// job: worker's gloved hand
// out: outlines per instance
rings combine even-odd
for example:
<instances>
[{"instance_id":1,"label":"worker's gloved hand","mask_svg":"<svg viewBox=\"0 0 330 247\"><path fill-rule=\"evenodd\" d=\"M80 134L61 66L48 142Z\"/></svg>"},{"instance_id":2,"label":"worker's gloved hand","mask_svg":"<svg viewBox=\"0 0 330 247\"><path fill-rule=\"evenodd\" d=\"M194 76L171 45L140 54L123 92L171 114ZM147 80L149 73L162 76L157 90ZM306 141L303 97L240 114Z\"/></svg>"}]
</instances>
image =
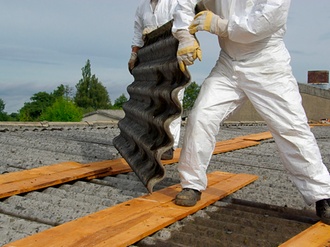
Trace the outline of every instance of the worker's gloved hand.
<instances>
[{"instance_id":1,"label":"worker's gloved hand","mask_svg":"<svg viewBox=\"0 0 330 247\"><path fill-rule=\"evenodd\" d=\"M132 71L135 66L135 65L137 61L137 53L135 52L131 52L131 54L128 64L128 68L130 73L132 74Z\"/></svg>"},{"instance_id":2,"label":"worker's gloved hand","mask_svg":"<svg viewBox=\"0 0 330 247\"><path fill-rule=\"evenodd\" d=\"M198 42L194 35L191 35L188 30L178 30L177 32L173 33L174 37L179 40L179 44L177 52L177 57L180 68L182 72L186 72L186 65L192 65L196 59L197 57L201 62L202 56L202 52L201 50Z\"/></svg>"},{"instance_id":3,"label":"worker's gloved hand","mask_svg":"<svg viewBox=\"0 0 330 247\"><path fill-rule=\"evenodd\" d=\"M193 21L191 25L189 27L189 33L194 34L198 31L207 31L211 33L215 34L223 38L228 36L227 27L228 25L228 21L219 17L219 16L210 11L202 11L195 16Z\"/></svg>"},{"instance_id":4,"label":"worker's gloved hand","mask_svg":"<svg viewBox=\"0 0 330 247\"><path fill-rule=\"evenodd\" d=\"M156 27L147 27L143 30L142 35L142 40L145 41L146 35L150 33L156 29L158 28Z\"/></svg>"},{"instance_id":5,"label":"worker's gloved hand","mask_svg":"<svg viewBox=\"0 0 330 247\"><path fill-rule=\"evenodd\" d=\"M142 33L144 35L146 35L150 33L156 29L158 28L156 27L148 27L144 28L144 29Z\"/></svg>"}]
</instances>

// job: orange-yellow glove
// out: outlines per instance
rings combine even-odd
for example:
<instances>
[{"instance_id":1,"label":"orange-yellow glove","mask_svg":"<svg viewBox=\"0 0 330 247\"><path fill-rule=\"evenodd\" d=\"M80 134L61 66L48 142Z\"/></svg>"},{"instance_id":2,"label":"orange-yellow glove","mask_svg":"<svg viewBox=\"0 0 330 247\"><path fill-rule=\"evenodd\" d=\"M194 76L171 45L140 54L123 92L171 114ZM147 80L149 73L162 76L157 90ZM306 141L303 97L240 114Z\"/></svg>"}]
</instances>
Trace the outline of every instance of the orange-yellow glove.
<instances>
[{"instance_id":1,"label":"orange-yellow glove","mask_svg":"<svg viewBox=\"0 0 330 247\"><path fill-rule=\"evenodd\" d=\"M223 38L228 36L227 28L228 24L228 21L219 17L219 16L210 11L206 10L199 13L195 16L193 21L191 25L189 27L189 33L194 34L198 31L207 31L211 33L215 34Z\"/></svg>"},{"instance_id":2,"label":"orange-yellow glove","mask_svg":"<svg viewBox=\"0 0 330 247\"><path fill-rule=\"evenodd\" d=\"M202 57L202 52L201 50L198 42L194 35L191 35L188 30L178 30L177 32L173 33L174 37L179 40L179 44L177 52L177 57L179 65L180 68L182 72L186 72L186 65L192 65L197 58L201 61Z\"/></svg>"}]
</instances>

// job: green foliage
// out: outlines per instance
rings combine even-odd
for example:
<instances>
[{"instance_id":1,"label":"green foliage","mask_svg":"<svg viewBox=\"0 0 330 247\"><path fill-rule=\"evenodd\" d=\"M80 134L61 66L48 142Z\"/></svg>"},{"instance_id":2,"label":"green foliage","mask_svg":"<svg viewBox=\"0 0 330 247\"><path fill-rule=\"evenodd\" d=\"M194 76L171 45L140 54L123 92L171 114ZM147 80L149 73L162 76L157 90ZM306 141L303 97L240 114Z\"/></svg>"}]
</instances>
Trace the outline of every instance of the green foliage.
<instances>
[{"instance_id":1,"label":"green foliage","mask_svg":"<svg viewBox=\"0 0 330 247\"><path fill-rule=\"evenodd\" d=\"M191 110L198 95L201 87L195 82L193 82L187 87L186 87L184 95L183 104L183 109L187 110Z\"/></svg>"},{"instance_id":2,"label":"green foliage","mask_svg":"<svg viewBox=\"0 0 330 247\"><path fill-rule=\"evenodd\" d=\"M122 109L123 104L128 100L124 94L122 94L122 95L118 97L115 101L114 106L113 104L113 109Z\"/></svg>"},{"instance_id":3,"label":"green foliage","mask_svg":"<svg viewBox=\"0 0 330 247\"><path fill-rule=\"evenodd\" d=\"M66 88L65 87L62 83L57 89L53 91L52 95L54 98L58 98L64 96Z\"/></svg>"},{"instance_id":4,"label":"green foliage","mask_svg":"<svg viewBox=\"0 0 330 247\"><path fill-rule=\"evenodd\" d=\"M4 100L0 99L0 121L18 121L18 113L11 113L9 116L5 111L4 113L5 105Z\"/></svg>"},{"instance_id":5,"label":"green foliage","mask_svg":"<svg viewBox=\"0 0 330 247\"><path fill-rule=\"evenodd\" d=\"M66 90L69 88L61 84L58 88L51 93L43 92L39 92L35 94L30 98L31 102L26 102L19 112L19 120L22 121L39 121L40 117L47 108L53 105L55 101L59 98L61 98L66 94Z\"/></svg>"},{"instance_id":6,"label":"green foliage","mask_svg":"<svg viewBox=\"0 0 330 247\"><path fill-rule=\"evenodd\" d=\"M0 101L0 121L8 121L9 119L9 117L5 111L4 113L5 105L5 104L3 100L1 98Z\"/></svg>"},{"instance_id":7,"label":"green foliage","mask_svg":"<svg viewBox=\"0 0 330 247\"><path fill-rule=\"evenodd\" d=\"M74 100L75 104L79 107L86 109L91 107L95 110L100 109L109 109L111 106L111 102L108 93L106 89L102 84L102 82L99 82L95 75L91 75L91 67L90 62L91 61L87 60L86 65L82 69L82 78L76 86L77 91Z\"/></svg>"},{"instance_id":8,"label":"green foliage","mask_svg":"<svg viewBox=\"0 0 330 247\"><path fill-rule=\"evenodd\" d=\"M5 104L3 100L0 98L0 112L3 113L5 108Z\"/></svg>"},{"instance_id":9,"label":"green foliage","mask_svg":"<svg viewBox=\"0 0 330 247\"><path fill-rule=\"evenodd\" d=\"M56 90L54 90L52 94L55 99L60 97L64 97L68 99L72 99L73 98L72 95L73 88L72 88L67 85L65 85L61 84Z\"/></svg>"},{"instance_id":10,"label":"green foliage","mask_svg":"<svg viewBox=\"0 0 330 247\"><path fill-rule=\"evenodd\" d=\"M10 119L7 113L3 112L0 112L0 121L9 121Z\"/></svg>"},{"instance_id":11,"label":"green foliage","mask_svg":"<svg viewBox=\"0 0 330 247\"><path fill-rule=\"evenodd\" d=\"M44 111L40 117L40 120L52 121L69 122L80 122L83 116L82 112L72 101L68 100L63 97L58 97L53 105L49 107Z\"/></svg>"},{"instance_id":12,"label":"green foliage","mask_svg":"<svg viewBox=\"0 0 330 247\"><path fill-rule=\"evenodd\" d=\"M20 121L38 121L40 117L40 116L45 109L53 104L54 100L54 99L51 94L50 94L46 92L39 92L35 94L30 98L31 102L26 102L19 112L20 117Z\"/></svg>"},{"instance_id":13,"label":"green foliage","mask_svg":"<svg viewBox=\"0 0 330 247\"><path fill-rule=\"evenodd\" d=\"M8 121L19 121L19 114L17 113L11 113L9 116Z\"/></svg>"}]
</instances>

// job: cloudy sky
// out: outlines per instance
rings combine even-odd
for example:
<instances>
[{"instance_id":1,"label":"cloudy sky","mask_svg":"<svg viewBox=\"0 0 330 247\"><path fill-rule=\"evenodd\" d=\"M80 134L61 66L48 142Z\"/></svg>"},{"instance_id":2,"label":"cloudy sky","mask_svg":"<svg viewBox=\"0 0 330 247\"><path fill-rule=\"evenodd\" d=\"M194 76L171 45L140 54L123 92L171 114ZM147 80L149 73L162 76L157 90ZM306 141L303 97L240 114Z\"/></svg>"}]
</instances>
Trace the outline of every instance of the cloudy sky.
<instances>
[{"instance_id":1,"label":"cloudy sky","mask_svg":"<svg viewBox=\"0 0 330 247\"><path fill-rule=\"evenodd\" d=\"M126 88L133 81L133 77L128 73L127 64L129 58L135 9L139 0L0 0L0 97L6 103L5 112L10 113L15 112L21 108L30 98L34 94L41 91L51 92L61 84L68 85L73 88L82 77L81 70L88 58L91 63L92 71L108 90L112 103L123 93L128 97ZM292 57L292 65L294 74L299 82L306 83L308 70L330 70L330 0L292 0L287 33L285 40ZM203 61L189 67L193 80L200 84L208 74L218 55L218 47L216 37L206 33L199 33L198 37L201 43L203 54Z\"/></svg>"}]
</instances>

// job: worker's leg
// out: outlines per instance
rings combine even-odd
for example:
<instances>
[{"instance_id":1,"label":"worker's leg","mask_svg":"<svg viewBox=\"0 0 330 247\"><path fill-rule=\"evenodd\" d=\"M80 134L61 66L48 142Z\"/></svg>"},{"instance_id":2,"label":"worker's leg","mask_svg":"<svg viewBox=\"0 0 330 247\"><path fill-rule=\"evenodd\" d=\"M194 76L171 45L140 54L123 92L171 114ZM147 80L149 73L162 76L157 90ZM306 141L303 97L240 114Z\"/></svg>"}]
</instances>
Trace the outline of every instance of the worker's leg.
<instances>
[{"instance_id":1,"label":"worker's leg","mask_svg":"<svg viewBox=\"0 0 330 247\"><path fill-rule=\"evenodd\" d=\"M264 118L277 145L281 158L290 177L305 199L306 203L311 204L322 199L330 198L330 178L329 173L322 161L321 155L315 138L308 124L306 115L301 102L301 98L297 84L290 72L285 73L283 70L282 75L276 74L263 77L263 81L257 82L248 82L244 84L244 90L247 95L258 112Z\"/></svg>"}]
</instances>

